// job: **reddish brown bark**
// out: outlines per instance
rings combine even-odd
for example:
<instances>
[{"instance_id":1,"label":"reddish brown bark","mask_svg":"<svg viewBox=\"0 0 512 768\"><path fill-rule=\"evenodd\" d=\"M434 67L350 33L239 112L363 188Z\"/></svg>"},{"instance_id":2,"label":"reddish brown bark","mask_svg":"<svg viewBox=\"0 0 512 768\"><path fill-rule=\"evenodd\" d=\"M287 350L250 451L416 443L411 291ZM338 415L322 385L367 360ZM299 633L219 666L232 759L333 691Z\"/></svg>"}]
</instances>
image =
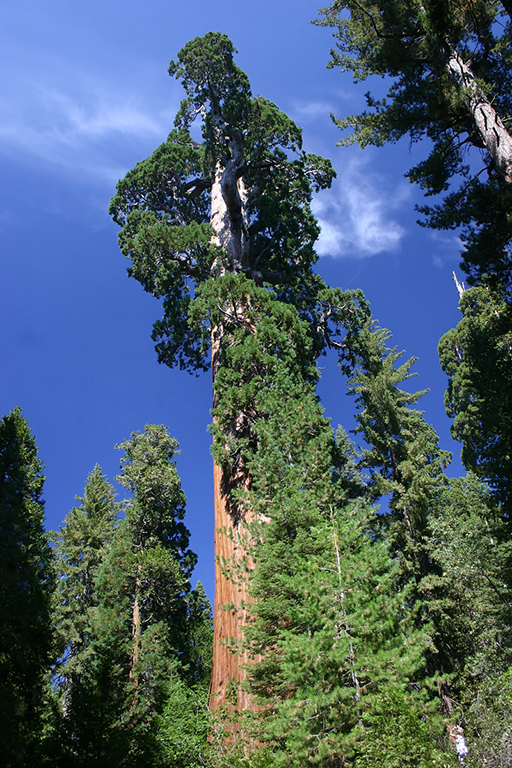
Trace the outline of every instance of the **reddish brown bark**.
<instances>
[{"instance_id":1,"label":"reddish brown bark","mask_svg":"<svg viewBox=\"0 0 512 768\"><path fill-rule=\"evenodd\" d=\"M247 552L248 536L246 524L250 522L250 511L239 504L234 505L230 497L233 488L249 487L249 474L242 469L233 478L226 478L221 467L214 461L214 465L215 569L213 660L209 703L211 708L217 708L227 703L233 711L254 710L254 705L248 692L243 689L242 684L247 675L246 666L251 660L246 648L242 650L239 646L243 638L243 628L248 619L248 610L244 607L250 604L251 598L247 588L247 570L252 564ZM217 370L220 346L218 335L215 330L212 334L212 371L214 381ZM214 407L216 402L214 394Z\"/></svg>"},{"instance_id":2,"label":"reddish brown bark","mask_svg":"<svg viewBox=\"0 0 512 768\"><path fill-rule=\"evenodd\" d=\"M229 646L243 639L243 626L247 619L247 612L242 606L250 601L245 579L230 578L226 571L226 566L231 569L244 562L246 554L244 540L243 520L233 521L222 477L222 469L214 462L215 547L215 578L213 663L211 684L210 707L216 708L226 703L226 696L232 685L236 686L237 692L233 699L229 698L232 708L239 711L253 708L250 696L239 686L246 678L245 665L250 661L246 650L236 653L230 652ZM224 606L231 606L227 610Z\"/></svg>"}]
</instances>

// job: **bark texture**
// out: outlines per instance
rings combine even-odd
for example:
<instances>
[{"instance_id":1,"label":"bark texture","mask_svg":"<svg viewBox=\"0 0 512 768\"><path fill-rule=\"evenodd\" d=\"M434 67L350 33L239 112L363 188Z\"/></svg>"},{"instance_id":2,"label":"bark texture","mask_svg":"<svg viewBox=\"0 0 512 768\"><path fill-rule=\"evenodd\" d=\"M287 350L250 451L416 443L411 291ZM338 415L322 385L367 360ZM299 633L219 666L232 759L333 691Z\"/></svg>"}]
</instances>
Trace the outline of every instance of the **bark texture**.
<instances>
[{"instance_id":1,"label":"bark texture","mask_svg":"<svg viewBox=\"0 0 512 768\"><path fill-rule=\"evenodd\" d=\"M466 99L469 112L485 148L493 160L497 170L508 183L512 183L512 138L489 100L479 86L469 66L455 50L451 49L450 56L447 66L451 78L459 87L465 89L467 95Z\"/></svg>"},{"instance_id":2,"label":"bark texture","mask_svg":"<svg viewBox=\"0 0 512 768\"><path fill-rule=\"evenodd\" d=\"M249 544L246 524L251 523L251 511L240 504L234 504L230 494L233 489L249 488L250 480L247 470L242 466L230 478L214 460L213 473L214 477L215 555L214 633L213 642L213 659L209 701L211 709L226 705L235 711L254 709L253 701L243 687L247 664L258 659L251 659L246 649L242 651L240 645L243 641L243 629L249 618L247 607L251 602L246 575L252 564L247 550ZM218 368L222 339L218 328L212 331L212 369L214 382ZM217 405L214 389L213 406Z\"/></svg>"},{"instance_id":3,"label":"bark texture","mask_svg":"<svg viewBox=\"0 0 512 768\"><path fill-rule=\"evenodd\" d=\"M247 622L248 614L245 607L250 601L245 580L231 579L227 571L236 571L237 566L245 567L246 549L243 526L245 518L233 520L222 469L214 462L215 547L215 581L213 663L210 696L210 706L214 709L227 703L237 712L254 708L249 695L241 686L246 676L245 667L250 661L247 651L234 653L236 646L243 638L243 626Z\"/></svg>"}]
</instances>

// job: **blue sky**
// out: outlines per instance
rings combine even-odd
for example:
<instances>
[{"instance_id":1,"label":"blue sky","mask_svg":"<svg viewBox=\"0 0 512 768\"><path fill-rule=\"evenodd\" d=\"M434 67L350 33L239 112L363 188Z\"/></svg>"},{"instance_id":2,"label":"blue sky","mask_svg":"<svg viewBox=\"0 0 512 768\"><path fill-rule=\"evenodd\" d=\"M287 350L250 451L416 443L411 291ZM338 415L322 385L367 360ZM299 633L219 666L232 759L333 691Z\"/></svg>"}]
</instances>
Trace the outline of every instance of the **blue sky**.
<instances>
[{"instance_id":1,"label":"blue sky","mask_svg":"<svg viewBox=\"0 0 512 768\"><path fill-rule=\"evenodd\" d=\"M416 389L430 388L422 403L426 419L436 427L443 447L455 452L451 474L460 474L459 446L451 441L442 399L447 381L439 366L436 349L440 336L459 321L458 295L451 276L460 261L457 235L433 233L417 226L414 206L422 196L402 175L427 149L404 142L381 149L336 148L339 133L328 116L354 113L363 108L368 83L354 85L349 76L326 68L332 40L329 30L310 25L318 6L310 0L245 1L107 0L78 3L67 0L4 0L1 16L0 160L3 180L0 196L0 414L20 405L35 434L47 476L45 490L47 525L59 527L96 462L111 480L117 474L120 455L113 447L147 423L165 423L182 446L178 466L188 501L187 522L199 560L196 573L213 599L213 522L212 465L206 428L210 420L211 384L209 373L196 378L158 365L150 336L153 322L160 317L159 303L126 276L127 263L117 248L117 229L106 212L117 180L166 138L183 94L179 85L167 75L168 63L188 40L211 30L227 33L238 49L237 63L249 74L253 91L272 100L303 128L305 150L330 157L339 175L332 189L315 197L314 208L322 226L318 270L331 285L363 289L379 322L393 332L393 344L418 358ZM351 430L353 407L334 359L326 358L320 392L328 416Z\"/></svg>"}]
</instances>

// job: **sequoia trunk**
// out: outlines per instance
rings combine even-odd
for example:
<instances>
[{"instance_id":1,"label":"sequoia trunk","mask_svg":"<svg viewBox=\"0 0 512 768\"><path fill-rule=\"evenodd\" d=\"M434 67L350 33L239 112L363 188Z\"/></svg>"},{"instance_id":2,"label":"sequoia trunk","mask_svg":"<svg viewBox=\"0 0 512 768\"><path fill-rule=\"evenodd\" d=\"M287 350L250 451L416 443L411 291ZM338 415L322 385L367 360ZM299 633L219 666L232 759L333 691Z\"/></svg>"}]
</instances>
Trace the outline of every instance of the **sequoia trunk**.
<instances>
[{"instance_id":1,"label":"sequoia trunk","mask_svg":"<svg viewBox=\"0 0 512 768\"><path fill-rule=\"evenodd\" d=\"M246 523L250 522L250 511L234 504L231 498L231 490L243 486L248 487L248 475L242 471L235 477L228 477L214 460L215 570L214 622L212 677L210 687L210 708L216 708L228 703L233 710L241 711L253 708L251 698L241 685L246 677L246 666L250 660L247 651L238 647L243 640L243 628L247 621L248 613L246 606L252 601L247 589L246 568L252 566L247 552L248 545ZM221 340L214 331L212 335L212 369L214 378L217 371ZM217 403L214 395L214 408Z\"/></svg>"}]
</instances>

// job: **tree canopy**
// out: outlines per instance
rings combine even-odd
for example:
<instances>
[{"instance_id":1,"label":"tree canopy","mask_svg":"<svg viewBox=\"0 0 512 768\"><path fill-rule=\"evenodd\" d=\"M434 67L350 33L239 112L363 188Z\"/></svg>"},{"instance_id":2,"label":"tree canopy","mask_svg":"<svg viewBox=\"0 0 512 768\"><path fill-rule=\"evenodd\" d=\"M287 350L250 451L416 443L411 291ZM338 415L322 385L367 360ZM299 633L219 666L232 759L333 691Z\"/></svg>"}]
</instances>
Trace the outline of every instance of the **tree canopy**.
<instances>
[{"instance_id":1,"label":"tree canopy","mask_svg":"<svg viewBox=\"0 0 512 768\"><path fill-rule=\"evenodd\" d=\"M329 66L351 72L357 82L373 76L386 77L390 82L385 99L366 94L367 111L335 120L341 129L354 130L342 143L358 142L363 147L369 144L380 146L408 135L412 142L428 139L429 156L408 172L410 180L419 183L428 196L448 191L451 183L461 182L458 189L450 191L441 205L421 208L429 226L444 229L462 227L464 268L472 281L487 280L511 288L510 242L512 235L509 218L512 172L512 139L509 132L512 108L510 3L493 0L450 1L426 0L337 0L321 11L323 18L319 23L333 28L336 43Z\"/></svg>"}]
</instances>

